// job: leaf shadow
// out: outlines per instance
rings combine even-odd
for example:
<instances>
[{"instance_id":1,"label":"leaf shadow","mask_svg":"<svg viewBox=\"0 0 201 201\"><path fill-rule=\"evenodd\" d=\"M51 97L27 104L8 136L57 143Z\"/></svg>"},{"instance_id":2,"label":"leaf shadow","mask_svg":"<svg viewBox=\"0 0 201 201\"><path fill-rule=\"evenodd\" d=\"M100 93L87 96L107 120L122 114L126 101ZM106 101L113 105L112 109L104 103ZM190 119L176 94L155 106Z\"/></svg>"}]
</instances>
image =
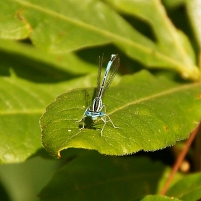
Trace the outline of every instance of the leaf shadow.
<instances>
[{"instance_id":1,"label":"leaf shadow","mask_svg":"<svg viewBox=\"0 0 201 201\"><path fill-rule=\"evenodd\" d=\"M84 97L83 98L85 101L85 108L87 108L91 107L92 102L96 95L96 90L98 89L94 88L93 91L93 93L91 97L89 93L87 90L88 89L83 89L82 92ZM83 129L83 125L84 123L84 128L96 130L96 127L94 126L94 122L91 117L84 117L83 122L80 122L78 126L80 130L82 127Z\"/></svg>"},{"instance_id":2,"label":"leaf shadow","mask_svg":"<svg viewBox=\"0 0 201 201\"><path fill-rule=\"evenodd\" d=\"M55 83L67 80L75 79L75 78L83 76L84 75L76 75L71 73L66 70L59 69L58 67L38 60L33 59L17 53L13 53L2 51L0 49L0 58L1 62L0 75L1 76L9 77L13 73L19 77L33 82L42 83Z\"/></svg>"}]
</instances>

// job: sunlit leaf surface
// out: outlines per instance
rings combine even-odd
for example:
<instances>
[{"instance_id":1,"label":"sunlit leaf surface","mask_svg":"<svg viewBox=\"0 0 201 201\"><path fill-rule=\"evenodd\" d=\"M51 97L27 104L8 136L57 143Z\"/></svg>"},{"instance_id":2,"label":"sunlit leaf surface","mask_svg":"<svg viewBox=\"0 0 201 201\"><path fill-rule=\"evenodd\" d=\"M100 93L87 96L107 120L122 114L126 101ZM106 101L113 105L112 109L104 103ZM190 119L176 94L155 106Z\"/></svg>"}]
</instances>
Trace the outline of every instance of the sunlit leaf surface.
<instances>
[{"instance_id":1,"label":"sunlit leaf surface","mask_svg":"<svg viewBox=\"0 0 201 201\"><path fill-rule=\"evenodd\" d=\"M142 72L133 76L125 76L119 85L109 90L105 96L104 102L107 109L107 113L118 128L113 128L110 122L107 123L101 136L100 132L104 122L101 120L92 124L81 130L82 124L75 121L81 119L86 107L86 94L93 94L93 90L78 89L70 91L58 97L55 102L48 106L46 112L42 117L40 123L42 130L42 134L43 144L50 153L55 156L60 156L60 151L71 147L91 149L94 149L104 154L119 155L131 154L140 150L151 151L161 149L174 144L179 140L186 139L190 133L196 126L200 120L201 114L200 108L201 106L201 87L200 83L188 84L181 84L169 80L163 77L156 78L147 72ZM89 100L93 99L90 96Z\"/></svg>"}]
</instances>

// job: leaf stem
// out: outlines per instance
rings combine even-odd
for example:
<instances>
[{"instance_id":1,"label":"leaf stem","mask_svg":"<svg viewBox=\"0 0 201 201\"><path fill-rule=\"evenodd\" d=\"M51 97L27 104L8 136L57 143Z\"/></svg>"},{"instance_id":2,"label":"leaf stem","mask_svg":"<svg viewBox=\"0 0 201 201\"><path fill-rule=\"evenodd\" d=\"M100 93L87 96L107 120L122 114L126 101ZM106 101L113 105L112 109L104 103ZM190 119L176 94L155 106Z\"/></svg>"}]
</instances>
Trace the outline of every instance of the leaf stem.
<instances>
[{"instance_id":1,"label":"leaf stem","mask_svg":"<svg viewBox=\"0 0 201 201\"><path fill-rule=\"evenodd\" d=\"M193 131L187 141L184 148L180 154L179 155L176 161L168 178L162 190L161 189L160 195L165 195L168 189L170 184L173 179L175 174L178 170L181 165L181 164L193 141L196 135L197 134L201 124L199 124Z\"/></svg>"}]
</instances>

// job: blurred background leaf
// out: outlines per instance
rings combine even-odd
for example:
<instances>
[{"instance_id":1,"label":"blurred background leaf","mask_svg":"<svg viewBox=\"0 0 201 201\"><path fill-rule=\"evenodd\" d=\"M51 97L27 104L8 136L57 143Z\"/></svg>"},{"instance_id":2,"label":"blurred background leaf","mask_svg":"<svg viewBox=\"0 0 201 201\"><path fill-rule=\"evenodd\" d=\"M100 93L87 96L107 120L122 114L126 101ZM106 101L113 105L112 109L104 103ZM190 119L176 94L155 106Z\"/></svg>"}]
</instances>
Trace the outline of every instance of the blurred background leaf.
<instances>
[{"instance_id":1,"label":"blurred background leaf","mask_svg":"<svg viewBox=\"0 0 201 201\"><path fill-rule=\"evenodd\" d=\"M65 200L103 200L132 200L135 198L148 194L155 194L158 188L158 184L168 171L165 166L157 162L154 162L146 158L140 157L132 158L134 157L107 157L92 151L85 151L80 153L77 157L72 160L57 171L48 185L40 192L39 196L42 201Z\"/></svg>"},{"instance_id":2,"label":"blurred background leaf","mask_svg":"<svg viewBox=\"0 0 201 201\"><path fill-rule=\"evenodd\" d=\"M148 67L152 67L171 69L176 70L186 78L196 80L200 79L200 73L196 65L194 52L188 39L183 32L176 29L168 17L163 6L159 0L141 1L126 1L116 0L108 2L120 10L128 14L136 17L148 24L154 35L154 39L151 39L141 33L129 24L111 8L106 5L102 2L97 0L91 0L83 5L81 0L71 1L52 0L50 4L48 1L31 0L27 1L23 0L10 0L12 4L4 3L4 13L11 13L17 15L21 23L25 23L31 30L30 38L35 45L50 52L58 53L62 53L80 49L86 47L109 43L113 42L116 45L130 57L136 59ZM6 26L2 28L2 32L6 32L7 26L12 22L7 21ZM16 9L16 13L12 12Z\"/></svg>"},{"instance_id":3,"label":"blurred background leaf","mask_svg":"<svg viewBox=\"0 0 201 201\"><path fill-rule=\"evenodd\" d=\"M171 196L176 197L182 200L187 200L196 201L201 199L201 173L194 173L196 174L192 174L188 175L182 179L177 182L176 184L171 187L167 193L168 196Z\"/></svg>"},{"instance_id":4,"label":"blurred background leaf","mask_svg":"<svg viewBox=\"0 0 201 201\"><path fill-rule=\"evenodd\" d=\"M199 48L201 48L201 12L200 14L201 6L201 1L197 0L190 0L186 1L187 3L187 11L189 12L187 12L189 16L194 33L197 40L197 44L199 45Z\"/></svg>"}]
</instances>

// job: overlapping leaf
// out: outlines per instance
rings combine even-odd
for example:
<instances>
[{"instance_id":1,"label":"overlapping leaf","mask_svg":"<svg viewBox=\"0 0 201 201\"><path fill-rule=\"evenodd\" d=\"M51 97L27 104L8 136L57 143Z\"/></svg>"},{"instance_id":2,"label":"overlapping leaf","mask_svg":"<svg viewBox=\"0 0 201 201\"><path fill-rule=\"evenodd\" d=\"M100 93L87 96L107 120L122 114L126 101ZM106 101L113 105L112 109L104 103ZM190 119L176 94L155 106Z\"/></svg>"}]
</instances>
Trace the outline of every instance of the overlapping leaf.
<instances>
[{"instance_id":1,"label":"overlapping leaf","mask_svg":"<svg viewBox=\"0 0 201 201\"><path fill-rule=\"evenodd\" d=\"M68 68L75 68L71 71L76 71L77 65L86 66L85 70L91 68L89 64L79 61L73 54L69 54L69 58L68 65L64 68L61 63L59 67L55 67L57 60L52 58L48 60L49 54L44 54L41 50L42 55L38 55L38 50L25 45L12 42L1 41L0 44L0 92L0 134L1 138L0 143L0 163L5 163L20 162L25 160L36 152L40 148L42 148L41 143L41 132L38 123L40 117L49 103L54 100L56 96L71 88L75 88L81 85L89 86L96 81L95 80L96 75L89 75L86 77L78 77L74 76L67 71ZM76 62L71 62L72 59Z\"/></svg>"},{"instance_id":2,"label":"overlapping leaf","mask_svg":"<svg viewBox=\"0 0 201 201\"><path fill-rule=\"evenodd\" d=\"M10 0L10 4L5 0L3 13L15 10L15 13L20 13L19 21L26 22L32 32L29 36L35 45L52 52L61 53L78 49L88 46L92 46L112 42L115 44L129 56L138 60L144 64L150 67L169 68L174 69L181 73L184 77L196 80L200 78L200 74L195 63L195 56L191 46L186 36L180 31L176 29L167 16L164 8L159 0L143 1L109 1L125 12L138 17L146 21L152 28L156 37L156 42L149 39L137 31L113 10L102 2L97 0L93 0L87 1L84 5L81 0L69 1L61 1L53 0L49 1L29 0Z\"/></svg>"}]
</instances>

